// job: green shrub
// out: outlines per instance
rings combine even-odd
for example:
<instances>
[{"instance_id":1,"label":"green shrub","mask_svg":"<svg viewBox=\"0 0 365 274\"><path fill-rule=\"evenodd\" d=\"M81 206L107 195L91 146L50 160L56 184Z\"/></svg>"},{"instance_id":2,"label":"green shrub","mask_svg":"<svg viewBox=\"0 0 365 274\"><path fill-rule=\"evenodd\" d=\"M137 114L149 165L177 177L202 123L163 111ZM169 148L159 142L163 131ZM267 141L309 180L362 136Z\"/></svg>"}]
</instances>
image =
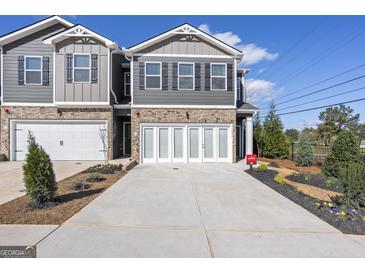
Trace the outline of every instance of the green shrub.
<instances>
[{"instance_id":1,"label":"green shrub","mask_svg":"<svg viewBox=\"0 0 365 274\"><path fill-rule=\"evenodd\" d=\"M341 201L346 204L355 207L356 209L365 208L365 165L361 163L351 163L346 167L342 169L339 174L339 179L342 186L343 192L343 196L341 197Z\"/></svg>"},{"instance_id":2,"label":"green shrub","mask_svg":"<svg viewBox=\"0 0 365 274\"><path fill-rule=\"evenodd\" d=\"M352 132L348 131L343 131L339 133L337 138L333 144L329 153L326 158L322 167L322 172L328 177L333 177L338 178L340 169L345 168L351 163L357 163L361 162L361 157L358 143L355 136Z\"/></svg>"},{"instance_id":3,"label":"green shrub","mask_svg":"<svg viewBox=\"0 0 365 274\"><path fill-rule=\"evenodd\" d=\"M109 164L105 165L100 164L90 167L83 172L86 173L97 173L108 174L112 174L116 172L114 171L118 171L122 170L122 164Z\"/></svg>"},{"instance_id":4,"label":"green shrub","mask_svg":"<svg viewBox=\"0 0 365 274\"><path fill-rule=\"evenodd\" d=\"M312 177L312 175L308 173L303 173L303 178L304 176L305 181L310 181Z\"/></svg>"},{"instance_id":5,"label":"green shrub","mask_svg":"<svg viewBox=\"0 0 365 274\"><path fill-rule=\"evenodd\" d=\"M85 183L79 182L75 183L74 182L71 186L71 189L76 190L82 190L89 189L90 187L90 185Z\"/></svg>"},{"instance_id":6,"label":"green shrub","mask_svg":"<svg viewBox=\"0 0 365 274\"><path fill-rule=\"evenodd\" d=\"M38 206L43 204L52 200L55 192L57 189L53 167L49 157L42 147L38 145L34 137L31 132L29 132L28 139L28 152L26 156L25 164L23 166L23 177L27 193L31 198L33 205Z\"/></svg>"},{"instance_id":7,"label":"green shrub","mask_svg":"<svg viewBox=\"0 0 365 274\"><path fill-rule=\"evenodd\" d=\"M87 182L92 183L99 182L104 180L106 179L99 174L97 173L94 174L91 174L86 180Z\"/></svg>"},{"instance_id":8,"label":"green shrub","mask_svg":"<svg viewBox=\"0 0 365 274\"><path fill-rule=\"evenodd\" d=\"M313 162L313 149L311 144L309 140L305 134L300 137L296 154L296 162L298 166L311 166Z\"/></svg>"},{"instance_id":9,"label":"green shrub","mask_svg":"<svg viewBox=\"0 0 365 274\"><path fill-rule=\"evenodd\" d=\"M265 163L260 163L258 167L257 166L256 171L266 171L268 169L268 165Z\"/></svg>"},{"instance_id":10,"label":"green shrub","mask_svg":"<svg viewBox=\"0 0 365 274\"><path fill-rule=\"evenodd\" d=\"M330 177L326 179L325 183L327 187L331 187L336 183L337 179L333 177Z\"/></svg>"},{"instance_id":11,"label":"green shrub","mask_svg":"<svg viewBox=\"0 0 365 274\"><path fill-rule=\"evenodd\" d=\"M274 181L280 184L284 185L288 183L288 180L285 178L281 176L278 175L274 177Z\"/></svg>"}]
</instances>

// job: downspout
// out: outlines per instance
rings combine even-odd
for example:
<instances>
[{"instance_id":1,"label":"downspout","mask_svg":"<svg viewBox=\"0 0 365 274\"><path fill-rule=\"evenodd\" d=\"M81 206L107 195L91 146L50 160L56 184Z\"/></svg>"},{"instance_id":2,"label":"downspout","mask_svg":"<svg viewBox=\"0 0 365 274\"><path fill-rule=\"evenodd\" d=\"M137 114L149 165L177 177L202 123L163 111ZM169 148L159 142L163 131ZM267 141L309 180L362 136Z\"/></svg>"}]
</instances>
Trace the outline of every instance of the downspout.
<instances>
[{"instance_id":1,"label":"downspout","mask_svg":"<svg viewBox=\"0 0 365 274\"><path fill-rule=\"evenodd\" d=\"M115 48L117 49L111 50L110 59L110 74L109 76L110 80L109 78L110 84L110 90L114 98L114 100L115 104L119 104L118 99L117 101L117 97L113 89L112 74L113 76L113 53L118 53L118 47Z\"/></svg>"},{"instance_id":2,"label":"downspout","mask_svg":"<svg viewBox=\"0 0 365 274\"><path fill-rule=\"evenodd\" d=\"M3 46L0 46L0 52L1 50L0 57L0 105L2 105L3 101L3 74L4 76L3 69Z\"/></svg>"}]
</instances>

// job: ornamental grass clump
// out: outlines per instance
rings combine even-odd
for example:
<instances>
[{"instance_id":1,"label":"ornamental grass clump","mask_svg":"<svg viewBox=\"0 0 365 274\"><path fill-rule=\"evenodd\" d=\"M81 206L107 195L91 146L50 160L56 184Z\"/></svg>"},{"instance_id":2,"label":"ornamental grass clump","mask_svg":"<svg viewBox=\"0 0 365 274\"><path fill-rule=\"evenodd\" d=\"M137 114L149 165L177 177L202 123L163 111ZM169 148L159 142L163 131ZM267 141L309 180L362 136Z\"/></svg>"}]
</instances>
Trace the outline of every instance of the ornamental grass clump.
<instances>
[{"instance_id":1,"label":"ornamental grass clump","mask_svg":"<svg viewBox=\"0 0 365 274\"><path fill-rule=\"evenodd\" d=\"M264 171L268 170L268 165L265 163L260 163L258 167L257 166L256 171Z\"/></svg>"},{"instance_id":2,"label":"ornamental grass clump","mask_svg":"<svg viewBox=\"0 0 365 274\"><path fill-rule=\"evenodd\" d=\"M284 185L288 183L288 180L285 178L281 176L278 175L274 177L274 181L282 185Z\"/></svg>"},{"instance_id":3,"label":"ornamental grass clump","mask_svg":"<svg viewBox=\"0 0 365 274\"><path fill-rule=\"evenodd\" d=\"M34 207L42 207L48 202L52 201L55 193L57 189L57 185L54 172L52 163L49 156L42 147L38 145L34 136L29 131L28 140L28 152L26 156L25 164L23 166L23 178L25 185L27 193L30 196L32 205Z\"/></svg>"}]
</instances>

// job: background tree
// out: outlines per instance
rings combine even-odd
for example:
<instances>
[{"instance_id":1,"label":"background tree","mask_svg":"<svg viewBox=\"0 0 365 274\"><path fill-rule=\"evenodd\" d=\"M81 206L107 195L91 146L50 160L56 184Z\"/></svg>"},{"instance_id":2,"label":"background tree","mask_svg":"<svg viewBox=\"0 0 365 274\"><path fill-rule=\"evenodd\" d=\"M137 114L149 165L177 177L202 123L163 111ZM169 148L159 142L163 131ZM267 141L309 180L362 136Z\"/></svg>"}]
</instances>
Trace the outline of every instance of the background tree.
<instances>
[{"instance_id":1,"label":"background tree","mask_svg":"<svg viewBox=\"0 0 365 274\"><path fill-rule=\"evenodd\" d=\"M262 128L261 119L259 113L258 113L254 116L253 123L253 129L254 141L256 144L258 156L260 157L262 153Z\"/></svg>"},{"instance_id":2,"label":"background tree","mask_svg":"<svg viewBox=\"0 0 365 274\"><path fill-rule=\"evenodd\" d=\"M299 139L299 135L300 133L297 129L291 128L292 129L288 129L285 131L285 135L286 135L290 142L294 142L298 140Z\"/></svg>"},{"instance_id":3,"label":"background tree","mask_svg":"<svg viewBox=\"0 0 365 274\"><path fill-rule=\"evenodd\" d=\"M289 145L286 139L285 135L283 131L283 127L282 123L280 119L276 114L275 105L273 101L270 107L270 110L266 116L263 124L262 135L262 156L270 158L278 158L280 159L287 158L289 151Z\"/></svg>"},{"instance_id":4,"label":"background tree","mask_svg":"<svg viewBox=\"0 0 365 274\"><path fill-rule=\"evenodd\" d=\"M308 139L311 143L316 143L318 140L318 130L316 128L310 127L306 127L302 129L301 134L305 134Z\"/></svg>"},{"instance_id":5,"label":"background tree","mask_svg":"<svg viewBox=\"0 0 365 274\"><path fill-rule=\"evenodd\" d=\"M353 109L350 107L342 104L339 106L326 108L325 111L321 112L319 116L319 120L321 121L318 126L319 134L319 143L323 145L330 145L331 141L333 137L338 135L342 130L349 130L353 132L358 135L359 131L359 114L353 115Z\"/></svg>"},{"instance_id":6,"label":"background tree","mask_svg":"<svg viewBox=\"0 0 365 274\"><path fill-rule=\"evenodd\" d=\"M313 149L310 141L307 135L302 133L299 139L298 147L296 153L296 159L297 165L302 166L311 166L313 162Z\"/></svg>"},{"instance_id":7,"label":"background tree","mask_svg":"<svg viewBox=\"0 0 365 274\"><path fill-rule=\"evenodd\" d=\"M28 152L26 156L25 164L23 166L23 177L27 193L31 198L33 205L38 207L47 202L52 200L55 192L57 189L54 171L53 170L53 166L49 157L42 147L38 145L34 137L31 132L29 132L28 139Z\"/></svg>"},{"instance_id":8,"label":"background tree","mask_svg":"<svg viewBox=\"0 0 365 274\"><path fill-rule=\"evenodd\" d=\"M346 130L340 132L337 137L332 146L329 153L326 158L322 167L322 172L328 177L334 177L338 178L339 173L340 169L346 168L349 164L354 163L361 163L361 156L359 148L359 143L358 139L353 132Z\"/></svg>"}]
</instances>

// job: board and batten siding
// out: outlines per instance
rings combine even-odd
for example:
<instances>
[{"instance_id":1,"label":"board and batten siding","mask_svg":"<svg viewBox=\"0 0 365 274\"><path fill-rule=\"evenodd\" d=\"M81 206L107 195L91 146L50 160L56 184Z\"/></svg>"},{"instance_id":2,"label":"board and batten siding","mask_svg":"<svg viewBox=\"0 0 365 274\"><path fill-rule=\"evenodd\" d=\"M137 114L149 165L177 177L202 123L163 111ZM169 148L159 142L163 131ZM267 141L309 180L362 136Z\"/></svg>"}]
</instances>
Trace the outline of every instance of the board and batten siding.
<instances>
[{"instance_id":1,"label":"board and batten siding","mask_svg":"<svg viewBox=\"0 0 365 274\"><path fill-rule=\"evenodd\" d=\"M214 45L195 36L188 35L188 36L179 34L167 39L147 48L140 51L140 53L145 54L177 54L200 55L231 55Z\"/></svg>"},{"instance_id":2,"label":"board and batten siding","mask_svg":"<svg viewBox=\"0 0 365 274\"><path fill-rule=\"evenodd\" d=\"M3 63L4 74L3 85L3 102L8 103L53 103L53 47L43 43L44 39L66 28L61 24L55 24L55 25L35 33L4 46ZM49 85L18 85L18 56L25 56L23 55L49 57Z\"/></svg>"},{"instance_id":3,"label":"board and batten siding","mask_svg":"<svg viewBox=\"0 0 365 274\"><path fill-rule=\"evenodd\" d=\"M190 57L166 57L141 56L133 58L133 104L138 105L210 105L235 106L235 93L233 92L234 82L232 81L236 81L235 73L233 72L234 64L234 58L206 58L198 57L194 58ZM167 78L167 90L140 90L140 71L139 64L144 63L149 61L156 62L162 62L167 64L168 77ZM192 62L200 64L200 90L189 91L185 90L176 90L173 86L173 64L180 62ZM210 78L206 78L205 71L205 64L209 64L212 63L223 63L230 64L232 68L232 75L229 84L227 79L227 91L221 90L206 90L206 80L210 82ZM194 74L197 75L197 70Z\"/></svg>"},{"instance_id":4,"label":"board and batten siding","mask_svg":"<svg viewBox=\"0 0 365 274\"><path fill-rule=\"evenodd\" d=\"M57 103L64 102L86 102L96 103L103 102L108 103L108 49L105 45L94 39L85 40L78 38L69 38L56 44L56 81L55 100ZM66 54L73 54L83 53L98 54L97 79L97 83L67 83L66 74Z\"/></svg>"}]
</instances>

